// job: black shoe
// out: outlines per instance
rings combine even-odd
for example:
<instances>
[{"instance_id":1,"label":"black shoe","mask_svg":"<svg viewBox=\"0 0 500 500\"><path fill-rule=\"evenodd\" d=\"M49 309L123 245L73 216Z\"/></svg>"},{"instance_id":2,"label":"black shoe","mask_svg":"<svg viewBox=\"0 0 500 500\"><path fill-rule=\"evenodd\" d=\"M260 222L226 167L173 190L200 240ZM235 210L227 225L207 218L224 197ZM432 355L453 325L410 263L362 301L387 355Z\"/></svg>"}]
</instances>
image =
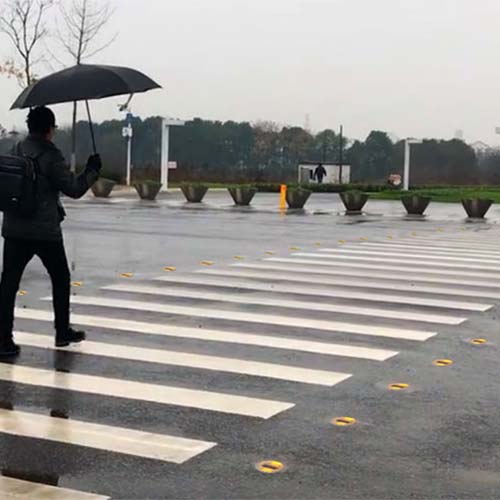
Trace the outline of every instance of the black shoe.
<instances>
[{"instance_id":1,"label":"black shoe","mask_svg":"<svg viewBox=\"0 0 500 500\"><path fill-rule=\"evenodd\" d=\"M19 346L15 344L13 340L9 338L9 340L1 342L0 343L0 358L6 358L15 357L19 355L21 350Z\"/></svg>"},{"instance_id":2,"label":"black shoe","mask_svg":"<svg viewBox=\"0 0 500 500\"><path fill-rule=\"evenodd\" d=\"M56 338L56 344L55 342L56 347L66 347L73 343L79 343L85 340L86 336L85 332L81 331L76 331L71 328L70 327L67 331L62 334L57 333Z\"/></svg>"}]
</instances>

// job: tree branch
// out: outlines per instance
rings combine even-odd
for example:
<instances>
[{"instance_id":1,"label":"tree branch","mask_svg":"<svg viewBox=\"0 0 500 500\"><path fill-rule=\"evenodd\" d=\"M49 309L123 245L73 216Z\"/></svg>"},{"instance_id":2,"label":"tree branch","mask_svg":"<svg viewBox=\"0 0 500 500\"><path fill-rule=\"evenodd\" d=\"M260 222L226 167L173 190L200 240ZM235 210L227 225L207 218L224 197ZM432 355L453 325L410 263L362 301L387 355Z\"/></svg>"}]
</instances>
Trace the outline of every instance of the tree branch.
<instances>
[{"instance_id":1,"label":"tree branch","mask_svg":"<svg viewBox=\"0 0 500 500\"><path fill-rule=\"evenodd\" d=\"M24 75L22 84L25 86L30 84L33 78L33 67L41 60L34 58L34 53L40 41L48 35L48 31L44 23L44 18L47 11L53 4L54 0L10 0L5 3L4 12L0 14L0 32L6 35L12 44L19 58L22 62Z\"/></svg>"},{"instance_id":2,"label":"tree branch","mask_svg":"<svg viewBox=\"0 0 500 500\"><path fill-rule=\"evenodd\" d=\"M60 10L65 29L64 35L59 31L58 38L63 48L78 65L85 59L91 58L111 45L118 38L116 33L108 40L98 45L97 40L110 20L115 11L107 2L103 5L98 5L102 0L74 0L69 7L60 5Z\"/></svg>"}]
</instances>

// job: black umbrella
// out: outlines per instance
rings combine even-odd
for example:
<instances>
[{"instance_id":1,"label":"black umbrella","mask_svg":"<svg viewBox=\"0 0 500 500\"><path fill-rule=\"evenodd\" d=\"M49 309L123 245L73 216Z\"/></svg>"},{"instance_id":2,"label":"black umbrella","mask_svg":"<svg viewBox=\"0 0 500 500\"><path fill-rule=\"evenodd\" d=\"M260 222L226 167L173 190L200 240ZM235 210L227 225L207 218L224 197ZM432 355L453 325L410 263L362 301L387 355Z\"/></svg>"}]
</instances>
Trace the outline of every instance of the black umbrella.
<instances>
[{"instance_id":1,"label":"black umbrella","mask_svg":"<svg viewBox=\"0 0 500 500\"><path fill-rule=\"evenodd\" d=\"M24 90L12 105L11 109L19 109L45 105L78 101L85 101L87 110L94 151L96 151L95 140L88 100L105 98L115 96L140 93L162 87L139 71L124 67L96 65L78 65L50 75L39 80Z\"/></svg>"}]
</instances>

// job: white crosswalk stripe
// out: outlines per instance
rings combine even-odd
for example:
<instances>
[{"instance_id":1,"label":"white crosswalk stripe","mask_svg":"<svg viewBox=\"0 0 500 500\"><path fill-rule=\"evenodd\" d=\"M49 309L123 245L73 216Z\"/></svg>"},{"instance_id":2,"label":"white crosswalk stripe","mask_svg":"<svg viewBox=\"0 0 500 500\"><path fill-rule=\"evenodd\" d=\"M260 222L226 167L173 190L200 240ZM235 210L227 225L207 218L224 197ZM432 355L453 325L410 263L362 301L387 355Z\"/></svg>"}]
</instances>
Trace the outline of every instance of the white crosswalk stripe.
<instances>
[{"instance_id":1,"label":"white crosswalk stripe","mask_svg":"<svg viewBox=\"0 0 500 500\"><path fill-rule=\"evenodd\" d=\"M328 259L317 259L315 253L313 257L305 258L284 258L274 257L265 260L272 262L287 263L293 265L308 265L330 267L354 267L360 269L367 269L382 270L394 272L401 271L409 274L418 273L422 276L426 274L453 276L475 277L484 279L499 278L495 273L486 271L480 272L478 271L454 270L438 268L439 269L433 269L426 265L425 266L408 263L408 265L398 265L402 261L397 258L397 264L391 264L395 259L385 261L383 264L371 261L370 259L362 259L347 261Z\"/></svg>"},{"instance_id":2,"label":"white crosswalk stripe","mask_svg":"<svg viewBox=\"0 0 500 500\"><path fill-rule=\"evenodd\" d=\"M357 277L369 280L381 280L385 283L384 288L390 283L395 281L432 283L474 287L480 287L486 290L491 287L491 293L500 288L500 283L489 280L444 277L432 272L428 275L423 271L412 272L412 268L405 268L404 274L393 273L389 274L384 269L400 271L392 267L363 265L354 267L349 264L340 263L338 267L325 263L329 267L334 267L334 269L319 267L316 262L305 265L295 265L296 261L287 259L282 264L280 259L270 262L248 263L234 264L237 268L262 270L267 273L276 272L282 272L291 277L311 276L314 281L322 277L329 279L333 277ZM338 278L346 287L356 282L351 280L347 281L343 278ZM496 295L484 295L484 297L496 298ZM403 291L408 290L409 286L405 284ZM448 274L456 276L457 272ZM359 284L362 288L364 280Z\"/></svg>"},{"instance_id":3,"label":"white crosswalk stripe","mask_svg":"<svg viewBox=\"0 0 500 500\"><path fill-rule=\"evenodd\" d=\"M192 440L173 436L157 434L85 422L72 419L68 420L20 411L0 409L0 432L8 434L88 447L108 451L132 455L180 464L201 453L214 447L216 443Z\"/></svg>"},{"instance_id":4,"label":"white crosswalk stripe","mask_svg":"<svg viewBox=\"0 0 500 500\"><path fill-rule=\"evenodd\" d=\"M423 253L431 255L444 255L470 257L472 255L500 260L500 252L486 251L480 251L474 250L473 255L468 248L468 250L458 248L442 247L438 247L431 245L406 244L399 242L389 243L363 242L361 245L349 245L343 248L375 248L385 250L392 250L406 254L418 251L418 253Z\"/></svg>"},{"instance_id":5,"label":"white crosswalk stripe","mask_svg":"<svg viewBox=\"0 0 500 500\"><path fill-rule=\"evenodd\" d=\"M472 262L492 264L500 264L500 259L489 259L482 257L473 257L451 256L436 255L423 253L409 253L398 251L389 251L385 249L381 251L366 249L343 249L326 248L319 251L329 254L327 255L340 255L342 256L346 254L375 256L394 257L407 259L411 258L426 262L435 260L442 261L447 261L466 264Z\"/></svg>"},{"instance_id":6,"label":"white crosswalk stripe","mask_svg":"<svg viewBox=\"0 0 500 500\"><path fill-rule=\"evenodd\" d=\"M293 254L293 256L317 259L333 259L349 261L389 262L387 263L394 262L394 258L382 256L385 254L377 254L377 256L368 256L358 255L354 253L346 254L341 254L339 250L337 255L333 254L327 254L302 252ZM492 274L500 276L500 266L488 265L484 265L480 264L476 265L465 262L458 263L438 262L433 262L426 259L424 263L422 258L418 258L420 265L424 264L426 266L442 268L472 269L483 270L487 270ZM415 259L406 258L402 258L396 254L397 259L399 263L407 264L411 265L415 263Z\"/></svg>"},{"instance_id":7,"label":"white crosswalk stripe","mask_svg":"<svg viewBox=\"0 0 500 500\"><path fill-rule=\"evenodd\" d=\"M427 245L432 245L438 248L455 248L465 250L473 251L477 250L482 251L491 251L493 252L498 251L498 246L494 243L483 243L472 240L470 241L465 240L461 241L457 240L434 240L427 238L416 237L409 239L401 239L396 241L399 243L415 243L415 242Z\"/></svg>"},{"instance_id":8,"label":"white crosswalk stripe","mask_svg":"<svg viewBox=\"0 0 500 500\"><path fill-rule=\"evenodd\" d=\"M182 352L143 348L131 346L86 341L83 345L79 346L77 352L87 355L101 356L113 358L187 367L256 376L316 385L332 386L349 378L350 374L302 368L286 365L248 361L241 359L193 354ZM49 337L21 332L17 332L16 337L21 345L26 345L48 349L52 349L53 339ZM66 351L75 352L73 348Z\"/></svg>"},{"instance_id":9,"label":"white crosswalk stripe","mask_svg":"<svg viewBox=\"0 0 500 500\"><path fill-rule=\"evenodd\" d=\"M10 499L33 500L108 500L109 497L63 488L22 480L0 475L0 498L5 500Z\"/></svg>"},{"instance_id":10,"label":"white crosswalk stripe","mask_svg":"<svg viewBox=\"0 0 500 500\"><path fill-rule=\"evenodd\" d=\"M207 292L197 290L176 288L174 289L143 285L122 284L104 287L104 290L171 297L190 298L206 301L216 301L248 305L257 305L309 310L354 315L397 319L439 324L456 325L463 323L467 319L453 315L443 315L413 312L409 310L400 309L394 310L387 309L318 303L294 300L277 299L254 295L250 296L240 296L233 293Z\"/></svg>"},{"instance_id":11,"label":"white crosswalk stripe","mask_svg":"<svg viewBox=\"0 0 500 500\"><path fill-rule=\"evenodd\" d=\"M415 238L420 239L431 241L431 242L436 241L452 242L457 241L471 243L478 243L485 242L491 245L497 232L489 231L469 231L464 234L452 234L448 233L432 234L428 234L426 235L422 234L414 236Z\"/></svg>"},{"instance_id":12,"label":"white crosswalk stripe","mask_svg":"<svg viewBox=\"0 0 500 500\"><path fill-rule=\"evenodd\" d=\"M173 405L219 412L267 419L294 406L290 403L252 398L220 393L138 382L133 381L73 373L67 373L15 365L0 364L0 380L51 388L122 398L168 405Z\"/></svg>"},{"instance_id":13,"label":"white crosswalk stripe","mask_svg":"<svg viewBox=\"0 0 500 500\"><path fill-rule=\"evenodd\" d=\"M75 325L128 332L132 333L201 340L209 342L219 342L297 351L319 354L341 356L379 361L384 361L398 354L396 351L305 340L288 337L280 337L269 335L258 335L221 330L186 327L122 319L91 315L73 314L72 321ZM15 316L21 319L49 322L53 323L53 314L47 311L30 309L18 309Z\"/></svg>"},{"instance_id":14,"label":"white crosswalk stripe","mask_svg":"<svg viewBox=\"0 0 500 500\"><path fill-rule=\"evenodd\" d=\"M332 332L341 332L371 336L377 336L419 341L424 341L436 335L436 331L415 330L411 329L376 326L365 324L342 322L327 320L306 319L298 317L235 311L212 308L202 308L194 306L181 306L159 303L116 299L97 296L76 296L71 299L73 304L87 305L105 308L125 309L139 311L189 316L203 318L212 318L264 324L313 329Z\"/></svg>"},{"instance_id":15,"label":"white crosswalk stripe","mask_svg":"<svg viewBox=\"0 0 500 500\"><path fill-rule=\"evenodd\" d=\"M392 303L483 312L491 309L493 305L411 296L387 294L385 290L387 285L387 280L379 283L378 287L371 285L372 288L380 288L379 292L365 293L346 290L346 286L352 287L352 281L347 284L345 280L325 278L321 276L302 276L264 271L251 271L227 269L199 270L203 275L190 276L162 277L157 279L164 282L173 283L208 285L216 287L232 287L237 289L296 294L328 297L340 299L350 299ZM444 291L434 291L430 286L422 290L426 293L440 293L453 295L454 289L449 288ZM391 284L391 290L398 289L404 291L408 291L409 287L394 288ZM365 281L359 281L360 286L370 288ZM312 284L307 288L299 283ZM411 292L419 292L412 285ZM314 285L331 285L327 287L318 287ZM247 278L265 281L251 281ZM340 289L331 288L336 285ZM207 273L211 276L203 276Z\"/></svg>"}]
</instances>

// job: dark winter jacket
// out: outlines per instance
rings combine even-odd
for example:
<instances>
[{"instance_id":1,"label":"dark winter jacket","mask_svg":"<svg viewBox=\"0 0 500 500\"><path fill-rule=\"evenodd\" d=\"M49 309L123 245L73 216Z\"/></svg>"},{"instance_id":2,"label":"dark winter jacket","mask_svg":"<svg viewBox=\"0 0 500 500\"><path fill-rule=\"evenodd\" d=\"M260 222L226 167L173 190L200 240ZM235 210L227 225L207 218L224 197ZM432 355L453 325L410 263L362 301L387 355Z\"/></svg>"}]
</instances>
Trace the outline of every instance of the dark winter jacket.
<instances>
[{"instance_id":1,"label":"dark winter jacket","mask_svg":"<svg viewBox=\"0 0 500 500\"><path fill-rule=\"evenodd\" d=\"M36 159L40 170L37 184L38 204L36 215L30 218L23 218L11 213L4 213L2 232L3 238L9 238L46 241L57 241L62 239L61 223L64 218L65 212L60 200L60 193L75 199L81 198L98 178L98 174L93 170L86 169L82 174L78 175L72 173L59 149L51 142L36 136L30 136L19 144L21 154ZM12 154L17 154L15 150Z\"/></svg>"},{"instance_id":2,"label":"dark winter jacket","mask_svg":"<svg viewBox=\"0 0 500 500\"><path fill-rule=\"evenodd\" d=\"M319 179L323 179L327 174L326 169L321 165L317 167L314 173L314 177L319 180Z\"/></svg>"}]
</instances>

